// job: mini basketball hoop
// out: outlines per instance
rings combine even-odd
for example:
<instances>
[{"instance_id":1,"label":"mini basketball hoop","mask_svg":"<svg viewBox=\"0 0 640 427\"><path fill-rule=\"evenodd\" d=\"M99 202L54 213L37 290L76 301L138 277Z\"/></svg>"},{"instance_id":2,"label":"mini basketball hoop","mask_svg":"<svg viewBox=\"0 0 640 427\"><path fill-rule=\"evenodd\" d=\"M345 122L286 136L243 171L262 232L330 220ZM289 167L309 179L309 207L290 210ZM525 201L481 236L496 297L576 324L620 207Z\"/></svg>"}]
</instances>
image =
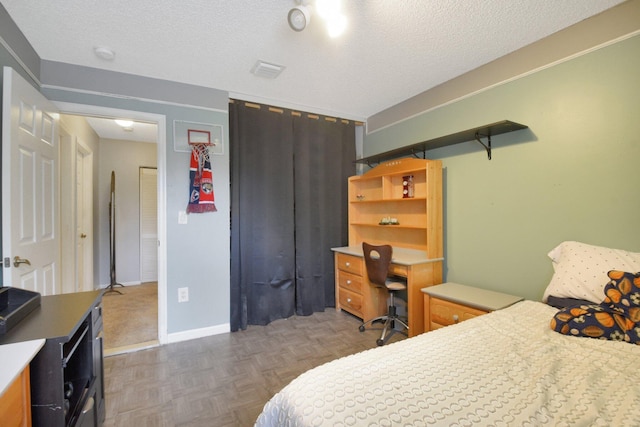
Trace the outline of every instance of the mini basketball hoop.
<instances>
[{"instance_id":1,"label":"mini basketball hoop","mask_svg":"<svg viewBox=\"0 0 640 427\"><path fill-rule=\"evenodd\" d=\"M187 209L187 213L193 213L216 212L214 200L213 183L210 159L210 153L209 148L213 146L209 131L188 129L188 142L192 149L190 165L190 192L189 203Z\"/></svg>"},{"instance_id":2,"label":"mini basketball hoop","mask_svg":"<svg viewBox=\"0 0 640 427\"><path fill-rule=\"evenodd\" d=\"M209 131L202 130L188 129L188 143L191 147L193 156L198 159L198 168L201 172L205 161L210 162L210 156L209 147L213 145L211 142L211 135Z\"/></svg>"},{"instance_id":3,"label":"mini basketball hoop","mask_svg":"<svg viewBox=\"0 0 640 427\"><path fill-rule=\"evenodd\" d=\"M199 143L191 143L190 145L192 149L192 155L198 159L198 164L200 171L203 167L205 161L210 163L210 153L209 148L213 144Z\"/></svg>"}]
</instances>

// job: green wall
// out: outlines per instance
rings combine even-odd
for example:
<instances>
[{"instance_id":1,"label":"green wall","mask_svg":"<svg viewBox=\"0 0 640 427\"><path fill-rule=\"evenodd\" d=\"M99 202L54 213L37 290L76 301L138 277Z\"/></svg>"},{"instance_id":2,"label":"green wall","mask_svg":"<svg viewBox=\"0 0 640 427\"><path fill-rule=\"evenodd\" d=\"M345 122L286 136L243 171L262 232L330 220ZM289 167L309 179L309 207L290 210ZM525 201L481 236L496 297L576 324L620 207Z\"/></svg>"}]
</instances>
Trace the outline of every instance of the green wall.
<instances>
[{"instance_id":1,"label":"green wall","mask_svg":"<svg viewBox=\"0 0 640 427\"><path fill-rule=\"evenodd\" d=\"M640 252L640 77L640 35L630 38L452 103L365 136L364 156L505 119L528 125L529 129L493 137L493 160L488 160L483 148L475 141L427 152L427 158L442 159L444 168L445 254L445 280L521 295L529 299L539 300L553 273L547 253L565 239Z\"/></svg>"}]
</instances>

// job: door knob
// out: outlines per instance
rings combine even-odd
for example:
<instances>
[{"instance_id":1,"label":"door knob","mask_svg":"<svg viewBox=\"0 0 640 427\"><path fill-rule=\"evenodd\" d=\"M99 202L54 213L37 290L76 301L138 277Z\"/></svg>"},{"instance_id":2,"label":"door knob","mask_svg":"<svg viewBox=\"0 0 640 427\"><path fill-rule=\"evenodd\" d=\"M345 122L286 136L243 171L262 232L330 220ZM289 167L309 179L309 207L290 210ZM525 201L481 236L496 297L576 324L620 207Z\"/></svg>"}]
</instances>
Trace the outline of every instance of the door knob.
<instances>
[{"instance_id":1,"label":"door knob","mask_svg":"<svg viewBox=\"0 0 640 427\"><path fill-rule=\"evenodd\" d=\"M14 267L19 267L20 264L24 263L30 266L31 265L29 260L27 259L22 259L18 256L16 256L15 255L13 265L14 263Z\"/></svg>"}]
</instances>

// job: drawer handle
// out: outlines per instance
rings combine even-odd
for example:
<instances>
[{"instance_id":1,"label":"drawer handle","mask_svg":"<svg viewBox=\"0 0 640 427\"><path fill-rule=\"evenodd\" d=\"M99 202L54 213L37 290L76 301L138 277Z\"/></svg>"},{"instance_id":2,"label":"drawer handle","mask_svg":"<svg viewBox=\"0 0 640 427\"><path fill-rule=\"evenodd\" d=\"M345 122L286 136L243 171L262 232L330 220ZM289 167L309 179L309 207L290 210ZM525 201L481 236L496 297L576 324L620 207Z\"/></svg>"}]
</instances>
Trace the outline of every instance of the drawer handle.
<instances>
[{"instance_id":1,"label":"drawer handle","mask_svg":"<svg viewBox=\"0 0 640 427\"><path fill-rule=\"evenodd\" d=\"M347 280L346 283L348 285L350 285L352 283L351 280Z\"/></svg>"},{"instance_id":2,"label":"drawer handle","mask_svg":"<svg viewBox=\"0 0 640 427\"><path fill-rule=\"evenodd\" d=\"M459 316L456 314L454 314L453 317L453 321L456 323L458 323L459 319Z\"/></svg>"},{"instance_id":3,"label":"drawer handle","mask_svg":"<svg viewBox=\"0 0 640 427\"><path fill-rule=\"evenodd\" d=\"M350 262L346 262L345 265L347 267L351 266L350 265Z\"/></svg>"},{"instance_id":4,"label":"drawer handle","mask_svg":"<svg viewBox=\"0 0 640 427\"><path fill-rule=\"evenodd\" d=\"M352 300L350 299L352 298L347 298L347 303L350 304Z\"/></svg>"}]
</instances>

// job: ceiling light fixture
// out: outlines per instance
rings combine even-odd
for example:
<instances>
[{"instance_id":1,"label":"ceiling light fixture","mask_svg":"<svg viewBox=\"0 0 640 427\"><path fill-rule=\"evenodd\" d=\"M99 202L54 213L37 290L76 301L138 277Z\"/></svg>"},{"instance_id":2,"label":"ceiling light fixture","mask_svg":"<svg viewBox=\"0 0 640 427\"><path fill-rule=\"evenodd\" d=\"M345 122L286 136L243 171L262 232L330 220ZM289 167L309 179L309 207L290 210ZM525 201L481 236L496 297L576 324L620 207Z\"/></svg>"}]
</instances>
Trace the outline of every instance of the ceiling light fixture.
<instances>
[{"instance_id":1,"label":"ceiling light fixture","mask_svg":"<svg viewBox=\"0 0 640 427\"><path fill-rule=\"evenodd\" d=\"M340 4L340 0L316 0L315 5L315 9L319 16L325 19L330 19L330 17L340 12L341 5Z\"/></svg>"},{"instance_id":2,"label":"ceiling light fixture","mask_svg":"<svg viewBox=\"0 0 640 427\"><path fill-rule=\"evenodd\" d=\"M297 0L299 5L291 9L288 14L288 22L290 27L295 31L299 32L305 29L310 21L311 17L311 8L308 4L308 0Z\"/></svg>"},{"instance_id":3,"label":"ceiling light fixture","mask_svg":"<svg viewBox=\"0 0 640 427\"><path fill-rule=\"evenodd\" d=\"M347 24L347 20L345 15L339 13L332 16L327 21L327 26L329 37L334 38L339 36L345 31Z\"/></svg>"},{"instance_id":4,"label":"ceiling light fixture","mask_svg":"<svg viewBox=\"0 0 640 427\"><path fill-rule=\"evenodd\" d=\"M115 123L124 128L129 128L133 125L133 121L129 120L118 119L114 119Z\"/></svg>"},{"instance_id":5,"label":"ceiling light fixture","mask_svg":"<svg viewBox=\"0 0 640 427\"><path fill-rule=\"evenodd\" d=\"M345 31L347 24L347 18L341 11L341 0L315 0L315 5L313 9L326 23L329 36L334 38L340 35ZM310 0L296 0L298 5L289 11L288 20L290 27L295 31L299 32L305 29L310 21L312 9L310 5Z\"/></svg>"}]
</instances>

